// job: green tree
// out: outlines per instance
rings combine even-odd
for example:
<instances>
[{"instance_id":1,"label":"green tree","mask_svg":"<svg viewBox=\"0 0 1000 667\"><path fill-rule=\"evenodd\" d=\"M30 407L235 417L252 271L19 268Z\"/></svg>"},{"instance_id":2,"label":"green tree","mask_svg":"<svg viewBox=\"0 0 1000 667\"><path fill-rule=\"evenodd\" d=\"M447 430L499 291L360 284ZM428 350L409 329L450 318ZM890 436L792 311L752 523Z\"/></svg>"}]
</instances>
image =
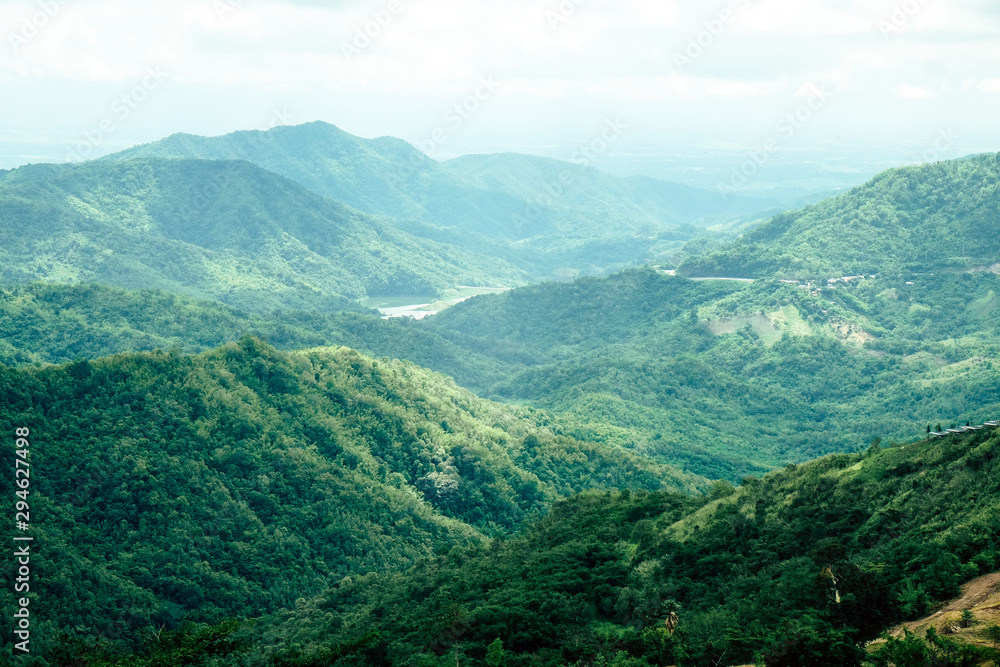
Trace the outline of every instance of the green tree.
<instances>
[{"instance_id":1,"label":"green tree","mask_svg":"<svg viewBox=\"0 0 1000 667\"><path fill-rule=\"evenodd\" d=\"M489 667L506 667L506 653L503 647L503 641L499 638L498 638L487 647L486 660L486 665Z\"/></svg>"}]
</instances>

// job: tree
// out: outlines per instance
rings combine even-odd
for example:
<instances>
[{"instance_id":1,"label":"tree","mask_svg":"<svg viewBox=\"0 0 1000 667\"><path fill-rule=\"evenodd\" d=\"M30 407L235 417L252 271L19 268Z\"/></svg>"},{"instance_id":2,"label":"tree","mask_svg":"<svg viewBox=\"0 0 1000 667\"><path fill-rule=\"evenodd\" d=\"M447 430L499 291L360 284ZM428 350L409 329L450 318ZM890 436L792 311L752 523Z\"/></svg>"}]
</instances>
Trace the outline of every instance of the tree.
<instances>
[{"instance_id":1,"label":"tree","mask_svg":"<svg viewBox=\"0 0 1000 667\"><path fill-rule=\"evenodd\" d=\"M933 664L934 654L928 645L914 633L904 629L903 638L884 635L885 644L869 656L867 664L877 667L886 667L893 665L900 667L925 667Z\"/></svg>"},{"instance_id":2,"label":"tree","mask_svg":"<svg viewBox=\"0 0 1000 667\"><path fill-rule=\"evenodd\" d=\"M498 638L487 647L486 664L489 667L505 667L506 661L505 653L503 646L503 641L499 638Z\"/></svg>"}]
</instances>

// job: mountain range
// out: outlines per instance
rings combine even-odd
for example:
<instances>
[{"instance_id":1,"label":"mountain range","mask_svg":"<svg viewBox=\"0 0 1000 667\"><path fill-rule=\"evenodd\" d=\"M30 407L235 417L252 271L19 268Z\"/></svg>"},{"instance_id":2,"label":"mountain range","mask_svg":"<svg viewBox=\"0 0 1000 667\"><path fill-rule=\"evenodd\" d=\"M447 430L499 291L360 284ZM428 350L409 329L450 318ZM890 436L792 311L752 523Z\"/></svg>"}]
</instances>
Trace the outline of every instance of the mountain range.
<instances>
[{"instance_id":1,"label":"mountain range","mask_svg":"<svg viewBox=\"0 0 1000 667\"><path fill-rule=\"evenodd\" d=\"M58 167L23 167L0 182L0 277L3 281L98 282L133 288L157 287L257 310L285 307L339 310L352 307L347 302L371 295L398 294L433 295L458 284L515 284L524 280L523 272L503 262L408 234L381 220L315 194L295 182L243 161L147 159L117 162L105 161Z\"/></svg>"},{"instance_id":2,"label":"mountain range","mask_svg":"<svg viewBox=\"0 0 1000 667\"><path fill-rule=\"evenodd\" d=\"M110 156L106 160L127 160L145 157L246 160L296 181L315 192L368 213L394 218L396 226L416 235L500 256L537 278L566 272L598 272L640 261L692 237L703 227L749 217L776 206L772 201L736 196L725 197L713 192L643 177L621 178L604 174L586 165L519 154L473 155L438 163L402 140L386 137L370 140L358 138L324 122L296 126L279 126L266 132L252 131L211 138L180 134Z\"/></svg>"},{"instance_id":3,"label":"mountain range","mask_svg":"<svg viewBox=\"0 0 1000 667\"><path fill-rule=\"evenodd\" d=\"M1000 296L997 155L891 170L841 196L755 222L768 202L721 198L651 179L612 177L582 165L517 155L469 156L439 163L395 138L364 140L316 123L216 138L180 136L79 165L30 165L0 175L0 431L30 428L31 493L35 537L32 626L38 664L130 667L183 664L250 666L452 665L682 667L757 662L768 666L980 665L1000 657L989 645L997 622L984 618L977 646L935 632L874 641L887 626L931 613L967 580L1000 568L995 428L928 440L931 431L1000 419ZM461 285L514 287L465 301L425 320L384 318L356 304L365 296L437 296Z\"/></svg>"},{"instance_id":4,"label":"mountain range","mask_svg":"<svg viewBox=\"0 0 1000 667\"><path fill-rule=\"evenodd\" d=\"M30 423L34 477L29 504L38 517L36 539L47 546L37 565L46 578L32 584L42 636L54 641L58 628L82 627L95 634L134 633L151 624L175 627L185 620L216 623L226 618L274 612L355 572L389 572L443 548L505 534L546 511L551 501L589 488L704 489L708 483L629 453L569 438L545 412L493 404L456 387L450 380L406 362L372 359L347 348L320 348L284 354L250 336L198 356L159 351L15 370L0 366L0 426L9 431Z\"/></svg>"}]
</instances>

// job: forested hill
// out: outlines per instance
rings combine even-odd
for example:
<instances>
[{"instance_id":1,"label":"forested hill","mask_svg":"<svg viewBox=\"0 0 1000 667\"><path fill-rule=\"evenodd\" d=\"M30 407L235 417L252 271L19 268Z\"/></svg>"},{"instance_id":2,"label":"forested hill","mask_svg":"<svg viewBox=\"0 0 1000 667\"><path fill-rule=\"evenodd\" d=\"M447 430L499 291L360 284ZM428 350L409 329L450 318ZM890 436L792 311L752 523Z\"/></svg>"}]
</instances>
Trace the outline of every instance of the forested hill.
<instances>
[{"instance_id":1,"label":"forested hill","mask_svg":"<svg viewBox=\"0 0 1000 667\"><path fill-rule=\"evenodd\" d=\"M176 134L156 142L135 147L103 159L112 160L158 157L221 160L245 160L292 179L317 193L369 213L408 219L432 220L452 226L477 212L487 204L499 215L516 210L516 200L504 201L502 197L474 188L403 140L387 137L371 140L361 139L322 121L296 126L279 126L267 131L241 131L218 137Z\"/></svg>"},{"instance_id":2,"label":"forested hill","mask_svg":"<svg viewBox=\"0 0 1000 667\"><path fill-rule=\"evenodd\" d=\"M406 359L453 377L458 384L492 400L515 401L550 410L562 426L579 439L619 446L705 477L734 479L832 452L854 451L875 437L913 439L933 426L988 420L1000 410L1000 346L995 342L1000 330L1000 277L987 273L858 280L811 291L778 282L688 281L646 269L568 283L539 285L470 300L431 318L383 320L371 314L280 311L258 314L156 291L132 291L92 285L64 286L33 284L0 289L0 363L11 365L66 361L120 352L175 348L186 353L200 352L253 333L286 350L341 344L374 356Z\"/></svg>"},{"instance_id":3,"label":"forested hill","mask_svg":"<svg viewBox=\"0 0 1000 667\"><path fill-rule=\"evenodd\" d=\"M296 126L280 126L267 131L238 132L216 138L180 134L107 157L104 161L154 157L246 160L294 180L320 194L372 214L392 216L395 225L414 234L478 252L500 256L537 277L557 274L606 271L679 249L687 239L700 232L694 225L730 222L773 207L773 202L739 197L728 197L653 179L624 179L573 163L521 155L470 156L441 164L402 140L389 137L367 140L351 135L327 123L315 122Z\"/></svg>"},{"instance_id":4,"label":"forested hill","mask_svg":"<svg viewBox=\"0 0 1000 667\"><path fill-rule=\"evenodd\" d=\"M712 221L754 213L773 206L773 202L743 197L724 198L716 193L649 178L621 178L568 162L519 154L471 155L439 163L402 140L391 137L361 139L322 121L295 126L278 126L268 131L243 131L217 137L178 134L153 143L132 148L104 159L125 160L143 157L166 157L212 159L243 159L293 179L319 193L364 211L483 232L489 235L535 235L537 231L511 228L511 220L542 195L543 219L553 215L560 232L581 238L591 231L593 222L584 229L570 229L570 222L585 223L584 212L620 225L664 227ZM560 190L557 197L543 187Z\"/></svg>"},{"instance_id":5,"label":"forested hill","mask_svg":"<svg viewBox=\"0 0 1000 667\"><path fill-rule=\"evenodd\" d=\"M195 299L157 290L131 290L95 284L71 285L29 284L0 287L0 363L10 366L62 362L100 357L118 353L176 349L185 353L201 353L252 334L285 351L324 346L346 346L377 357L386 356L406 360L464 380L469 387L484 383L501 371L503 361L468 350L421 326L410 318L381 319L379 315L361 312L327 312L282 310L265 313L241 311L221 303Z\"/></svg>"},{"instance_id":6,"label":"forested hill","mask_svg":"<svg viewBox=\"0 0 1000 667\"><path fill-rule=\"evenodd\" d=\"M639 232L657 232L666 225L700 227L757 213L772 206L774 202L744 197L724 198L714 192L647 177L620 177L609 175L594 168L559 160L528 155L507 153L467 155L449 160L443 165L479 187L512 196L531 204L539 204L552 211L552 224L557 225L564 234L580 237L597 237L625 228ZM590 211L589 224L579 218L579 211ZM535 235L529 219L523 236Z\"/></svg>"},{"instance_id":7,"label":"forested hill","mask_svg":"<svg viewBox=\"0 0 1000 667\"><path fill-rule=\"evenodd\" d=\"M747 481L737 490L720 483L706 500L649 492L589 492L557 504L550 514L514 539L454 548L447 555L421 561L408 572L392 576L351 577L294 610L268 620L255 630L256 653L274 657L276 665L405 665L504 664L510 667L571 665L682 666L765 664L771 667L842 667L904 665L979 665L1000 657L1000 652L963 647L947 637L909 638L903 646L893 642L867 656L863 645L896 621L921 617L938 601L956 595L962 581L1000 568L1000 435L994 430L902 447L873 447L865 454L832 456ZM677 631L672 636L663 625L670 612L678 615Z\"/></svg>"},{"instance_id":8,"label":"forested hill","mask_svg":"<svg viewBox=\"0 0 1000 667\"><path fill-rule=\"evenodd\" d=\"M624 445L711 478L738 479L750 473L835 452L854 451L875 437L911 439L920 436L929 424L988 419L1000 409L1000 348L997 344L1000 278L990 273L892 277L802 287L777 281L690 281L639 268L604 278L580 279L571 284L542 284L473 299L418 324L459 346L503 363L497 374L455 377L491 399L524 401L559 413L579 437ZM488 385L469 384L490 377Z\"/></svg>"},{"instance_id":9,"label":"forested hill","mask_svg":"<svg viewBox=\"0 0 1000 667\"><path fill-rule=\"evenodd\" d=\"M964 159L890 170L850 192L796 212L783 213L720 249L684 262L680 273L691 276L824 278L868 274L890 275L905 271L926 273L990 267L1000 263L1000 154L987 154Z\"/></svg>"},{"instance_id":10,"label":"forested hill","mask_svg":"<svg viewBox=\"0 0 1000 667\"><path fill-rule=\"evenodd\" d=\"M734 479L832 452L854 451L875 437L913 439L932 426L988 420L999 410L1000 348L995 341L1000 329L1000 277L987 273L858 280L811 291L778 282L688 281L646 269L568 283L539 285L470 300L431 318L383 320L370 314L281 311L258 314L156 291L132 291L92 285L76 286L25 285L0 289L0 363L19 365L97 357L118 352L176 348L187 353L200 352L253 333L286 350L341 344L371 355L406 359L453 377L459 385L493 400L520 402L552 411L561 425L577 438L621 447L706 477Z\"/></svg>"},{"instance_id":11,"label":"forested hill","mask_svg":"<svg viewBox=\"0 0 1000 667\"><path fill-rule=\"evenodd\" d=\"M225 302L249 310L268 310L280 307L334 310L353 308L345 299L378 294L433 294L458 285L512 284L522 280L524 273L503 262L409 235L377 219L320 196L290 180L245 162L153 159L122 162L91 162L76 166L28 166L9 174L0 185L0 282L22 282L37 280L66 283L97 281L127 287L152 287Z\"/></svg>"},{"instance_id":12,"label":"forested hill","mask_svg":"<svg viewBox=\"0 0 1000 667\"><path fill-rule=\"evenodd\" d=\"M698 489L704 482L621 451L564 437L544 412L492 404L458 388L447 379L402 361L376 361L343 347L283 354L251 337L194 358L174 353L127 354L57 366L15 370L0 366L0 432L30 428L31 509L40 551L31 561L45 577L31 583L40 645L68 629L84 636L136 637L150 627L174 626L184 619L213 623L232 616L252 616L289 606L352 573L385 572L442 549L515 530L524 520L544 514L554 499L590 488Z\"/></svg>"}]
</instances>

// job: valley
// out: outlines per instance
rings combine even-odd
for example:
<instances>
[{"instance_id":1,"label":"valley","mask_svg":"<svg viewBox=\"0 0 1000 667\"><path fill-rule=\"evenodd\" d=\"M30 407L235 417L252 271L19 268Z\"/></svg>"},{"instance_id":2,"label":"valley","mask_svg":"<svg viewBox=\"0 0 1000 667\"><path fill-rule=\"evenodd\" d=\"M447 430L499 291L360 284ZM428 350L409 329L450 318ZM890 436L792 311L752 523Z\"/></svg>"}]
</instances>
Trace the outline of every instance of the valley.
<instances>
[{"instance_id":1,"label":"valley","mask_svg":"<svg viewBox=\"0 0 1000 667\"><path fill-rule=\"evenodd\" d=\"M396 138L359 139L324 122L209 138L183 134L78 165L30 165L0 175L0 431L29 426L32 436L33 496L45 576L34 591L39 667L201 664L238 667L479 664L519 666L899 665L903 650L935 659L995 660L995 647L972 632L927 634L934 612L950 623L962 585L1000 569L996 446L1000 413L1000 277L997 273L996 155L885 171L863 186L799 210L756 219L770 204L523 155L473 155L437 163ZM973 601L985 632L994 625L985 598ZM553 181L566 185L558 197L536 197Z\"/></svg>"},{"instance_id":2,"label":"valley","mask_svg":"<svg viewBox=\"0 0 1000 667\"><path fill-rule=\"evenodd\" d=\"M384 318L403 317L412 317L419 320L430 315L434 315L450 307L458 304L468 299L478 295L501 293L507 289L502 287L478 287L460 286L456 289L450 290L440 299L428 304L425 297L412 296L382 297L371 298L361 301L362 306L379 310Z\"/></svg>"}]
</instances>

